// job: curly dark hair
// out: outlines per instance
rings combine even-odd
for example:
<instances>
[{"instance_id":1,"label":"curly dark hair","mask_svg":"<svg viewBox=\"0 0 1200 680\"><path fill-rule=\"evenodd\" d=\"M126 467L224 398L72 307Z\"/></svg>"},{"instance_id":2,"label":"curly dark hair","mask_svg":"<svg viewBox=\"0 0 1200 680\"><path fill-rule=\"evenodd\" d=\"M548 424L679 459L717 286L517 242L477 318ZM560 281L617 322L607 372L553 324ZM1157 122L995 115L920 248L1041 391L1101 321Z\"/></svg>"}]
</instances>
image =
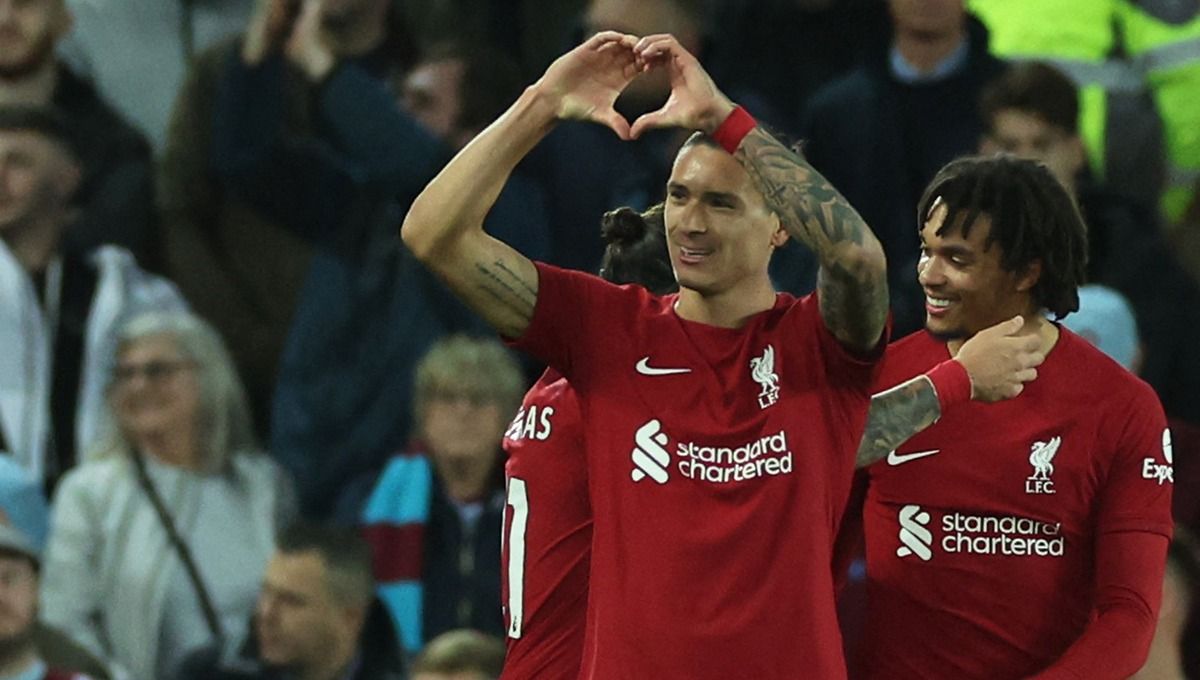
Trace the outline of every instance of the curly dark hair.
<instances>
[{"instance_id":1,"label":"curly dark hair","mask_svg":"<svg viewBox=\"0 0 1200 680\"><path fill-rule=\"evenodd\" d=\"M959 158L942 168L925 190L918 207L918 225L925 224L938 198L950 209L938 235L953 227L960 228L965 238L982 214L990 219L991 227L985 243L987 249L997 242L1001 248L1001 266L1008 272L1022 272L1036 261L1041 262L1041 275L1031 291L1035 302L1059 318L1079 308L1078 288L1085 280L1088 249L1086 227L1074 199L1043 164L1006 154Z\"/></svg>"}]
</instances>

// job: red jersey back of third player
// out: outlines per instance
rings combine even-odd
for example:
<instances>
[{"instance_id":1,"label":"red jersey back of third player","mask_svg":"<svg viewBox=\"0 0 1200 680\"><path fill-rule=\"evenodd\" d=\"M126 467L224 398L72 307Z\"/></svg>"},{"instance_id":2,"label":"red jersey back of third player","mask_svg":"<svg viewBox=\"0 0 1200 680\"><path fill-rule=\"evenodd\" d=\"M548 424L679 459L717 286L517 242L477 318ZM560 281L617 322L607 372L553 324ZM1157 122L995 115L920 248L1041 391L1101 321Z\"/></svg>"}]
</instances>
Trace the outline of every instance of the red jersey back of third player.
<instances>
[{"instance_id":1,"label":"red jersey back of third player","mask_svg":"<svg viewBox=\"0 0 1200 680\"><path fill-rule=\"evenodd\" d=\"M548 369L526 395L521 408L505 435L507 500L502 569L502 584L508 647L503 680L575 678L579 671L584 637L592 530L592 515L588 494L588 482L579 407L570 385L554 369Z\"/></svg>"}]
</instances>

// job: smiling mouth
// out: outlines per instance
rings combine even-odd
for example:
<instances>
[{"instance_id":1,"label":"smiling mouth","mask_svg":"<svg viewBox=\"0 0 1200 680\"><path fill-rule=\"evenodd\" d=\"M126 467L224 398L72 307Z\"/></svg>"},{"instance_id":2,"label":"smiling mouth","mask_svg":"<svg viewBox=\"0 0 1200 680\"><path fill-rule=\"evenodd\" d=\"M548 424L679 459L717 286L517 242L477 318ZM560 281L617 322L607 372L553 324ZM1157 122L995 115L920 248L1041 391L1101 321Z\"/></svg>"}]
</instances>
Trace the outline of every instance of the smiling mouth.
<instances>
[{"instance_id":1,"label":"smiling mouth","mask_svg":"<svg viewBox=\"0 0 1200 680\"><path fill-rule=\"evenodd\" d=\"M953 300L946 298L937 297L926 293L925 302L926 311L933 316L942 316L952 306Z\"/></svg>"},{"instance_id":2,"label":"smiling mouth","mask_svg":"<svg viewBox=\"0 0 1200 680\"><path fill-rule=\"evenodd\" d=\"M681 261L688 264L695 264L701 261L711 254L712 250L697 249L680 246L679 251L679 256Z\"/></svg>"}]
</instances>

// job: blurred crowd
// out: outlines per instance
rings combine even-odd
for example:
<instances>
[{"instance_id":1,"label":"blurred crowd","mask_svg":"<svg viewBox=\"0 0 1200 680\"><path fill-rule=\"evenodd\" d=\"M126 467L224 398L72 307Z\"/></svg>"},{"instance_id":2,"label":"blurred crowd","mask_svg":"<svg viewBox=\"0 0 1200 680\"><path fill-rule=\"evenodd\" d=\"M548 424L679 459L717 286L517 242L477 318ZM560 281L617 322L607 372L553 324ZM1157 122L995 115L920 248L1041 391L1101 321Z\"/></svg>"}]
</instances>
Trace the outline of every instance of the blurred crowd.
<instances>
[{"instance_id":1,"label":"blurred crowd","mask_svg":"<svg viewBox=\"0 0 1200 680\"><path fill-rule=\"evenodd\" d=\"M1080 311L1063 321L1147 381L1158 392L1174 432L1175 516L1181 528L1200 523L1200 3L1193 0L195 0L0 0L0 452L0 678L412 678L416 680L496 678L503 659L499 566L504 494L501 440L539 366L508 351L408 253L395 235L410 202L432 177L562 52L596 30L672 34L704 63L725 92L802 151L862 214L886 248L895 338L921 327L924 296L915 286L918 198L938 168L959 155L1004 151L1041 160L1076 197L1090 229L1089 285ZM617 205L642 210L659 201L682 135L663 129L626 143L598 124L563 123L523 162L487 217L486 230L532 258L592 272L600 265L600 215ZM1200 645L1188 627L1200 549L1184 528L1172 549L1159 632L1142 678L1200 677ZM771 263L777 288L802 295L815 287L816 261L792 244ZM616 105L629 120L662 104L669 84L654 72L635 80ZM843 605L851 670L858 629L853 572Z\"/></svg>"}]
</instances>

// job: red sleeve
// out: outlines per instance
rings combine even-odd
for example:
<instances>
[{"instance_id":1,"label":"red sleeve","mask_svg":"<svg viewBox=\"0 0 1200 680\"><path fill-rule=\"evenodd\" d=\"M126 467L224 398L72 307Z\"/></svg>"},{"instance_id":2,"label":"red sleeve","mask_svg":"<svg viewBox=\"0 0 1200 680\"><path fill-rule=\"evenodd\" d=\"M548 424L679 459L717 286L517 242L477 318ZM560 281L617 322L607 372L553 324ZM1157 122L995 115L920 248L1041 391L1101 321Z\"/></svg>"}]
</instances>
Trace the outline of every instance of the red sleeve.
<instances>
[{"instance_id":1,"label":"red sleeve","mask_svg":"<svg viewBox=\"0 0 1200 680\"><path fill-rule=\"evenodd\" d=\"M621 306L622 289L593 275L563 269L535 261L538 274L538 293L533 315L526 331L520 338L506 340L510 346L528 353L552 367L573 381L579 378L577 362L578 357L598 358L606 355L597 344L611 341L605 327L619 327L612 322L618 309L627 308Z\"/></svg>"},{"instance_id":2,"label":"red sleeve","mask_svg":"<svg viewBox=\"0 0 1200 680\"><path fill-rule=\"evenodd\" d=\"M1103 472L1105 485L1101 495L1097 525L1098 533L1121 531L1143 531L1161 534L1169 539L1173 528L1171 505L1174 482L1172 445L1164 414L1156 396L1148 386L1139 381L1135 385L1136 390L1119 399L1121 416L1107 419L1110 429L1100 431L1101 439L1116 442L1108 466Z\"/></svg>"},{"instance_id":3,"label":"red sleeve","mask_svg":"<svg viewBox=\"0 0 1200 680\"><path fill-rule=\"evenodd\" d=\"M1162 582L1169 539L1163 535L1139 531L1101 534L1097 539L1096 554L1097 590L1095 616L1082 635L1052 666L1034 676L1034 680L1094 680L1127 678L1137 672L1145 661L1154 632L1162 594Z\"/></svg>"},{"instance_id":4,"label":"red sleeve","mask_svg":"<svg viewBox=\"0 0 1200 680\"><path fill-rule=\"evenodd\" d=\"M1161 598L1166 552L1172 532L1171 505L1173 453L1161 406L1150 388L1139 382L1133 387L1137 390L1120 400L1124 418L1110 418L1112 430L1100 434L1115 443L1099 505L1095 553L1096 567L1096 591L1094 617L1080 638L1056 663L1035 678L1043 679L1071 679L1126 678L1139 670L1146 657L1155 628Z\"/></svg>"}]
</instances>

